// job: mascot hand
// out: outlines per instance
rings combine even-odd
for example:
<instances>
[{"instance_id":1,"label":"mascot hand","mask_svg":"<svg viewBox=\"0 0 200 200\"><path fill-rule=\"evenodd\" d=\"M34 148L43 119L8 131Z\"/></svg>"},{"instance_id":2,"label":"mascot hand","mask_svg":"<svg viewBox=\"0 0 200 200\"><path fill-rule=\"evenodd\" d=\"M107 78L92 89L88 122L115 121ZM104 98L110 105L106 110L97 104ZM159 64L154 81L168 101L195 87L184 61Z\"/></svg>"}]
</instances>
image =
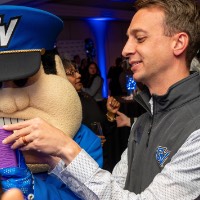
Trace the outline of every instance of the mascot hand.
<instances>
[{"instance_id":1,"label":"mascot hand","mask_svg":"<svg viewBox=\"0 0 200 200\"><path fill-rule=\"evenodd\" d=\"M0 172L2 187L4 191L5 191L11 188L16 188L20 189L23 193L24 194L24 198L28 200L34 199L34 180L32 174L26 165L25 162L24 158L21 152L17 150L17 153L18 167L0 168Z\"/></svg>"}]
</instances>

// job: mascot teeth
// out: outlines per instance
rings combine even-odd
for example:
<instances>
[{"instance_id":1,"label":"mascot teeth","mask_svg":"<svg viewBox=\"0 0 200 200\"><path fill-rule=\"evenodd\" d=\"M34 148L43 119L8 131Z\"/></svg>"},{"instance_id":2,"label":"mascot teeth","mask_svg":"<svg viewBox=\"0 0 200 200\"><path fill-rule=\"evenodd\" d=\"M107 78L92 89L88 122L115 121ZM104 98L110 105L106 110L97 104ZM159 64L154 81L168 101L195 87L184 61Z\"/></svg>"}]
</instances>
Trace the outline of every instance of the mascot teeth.
<instances>
[{"instance_id":1,"label":"mascot teeth","mask_svg":"<svg viewBox=\"0 0 200 200\"><path fill-rule=\"evenodd\" d=\"M8 118L2 117L4 118L0 118L0 126L2 126L8 124L12 124L20 122L25 121L24 119L12 118Z\"/></svg>"}]
</instances>

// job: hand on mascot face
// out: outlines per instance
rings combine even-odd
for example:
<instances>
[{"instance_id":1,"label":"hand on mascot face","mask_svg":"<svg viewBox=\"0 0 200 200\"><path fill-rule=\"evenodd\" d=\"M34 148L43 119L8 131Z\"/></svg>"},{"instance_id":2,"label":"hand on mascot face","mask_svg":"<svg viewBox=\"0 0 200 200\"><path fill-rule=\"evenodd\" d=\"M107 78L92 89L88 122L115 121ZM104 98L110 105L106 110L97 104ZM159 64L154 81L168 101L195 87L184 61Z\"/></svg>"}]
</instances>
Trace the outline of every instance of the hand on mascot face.
<instances>
[{"instance_id":1,"label":"hand on mascot face","mask_svg":"<svg viewBox=\"0 0 200 200\"><path fill-rule=\"evenodd\" d=\"M13 143L11 147L14 149L18 148L23 151L29 150L33 150L49 155L57 157L62 158L67 165L77 156L81 149L72 139L61 131L40 118L35 118L30 120L29 120L15 124L12 124L3 126L5 130L15 131L14 133L3 140L3 144ZM56 158L52 158L52 163L55 165L58 160ZM24 139L27 142L24 145Z\"/></svg>"}]
</instances>

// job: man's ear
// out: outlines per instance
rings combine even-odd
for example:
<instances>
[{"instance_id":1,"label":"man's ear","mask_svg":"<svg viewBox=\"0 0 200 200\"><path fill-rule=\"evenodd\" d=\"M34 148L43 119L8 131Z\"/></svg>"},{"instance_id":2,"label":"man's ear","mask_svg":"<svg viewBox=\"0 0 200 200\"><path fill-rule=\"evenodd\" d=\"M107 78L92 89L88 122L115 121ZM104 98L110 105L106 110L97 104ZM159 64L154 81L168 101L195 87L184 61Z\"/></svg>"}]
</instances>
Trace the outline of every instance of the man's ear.
<instances>
[{"instance_id":1,"label":"man's ear","mask_svg":"<svg viewBox=\"0 0 200 200\"><path fill-rule=\"evenodd\" d=\"M172 46L174 53L174 55L178 56L183 53L186 49L188 45L189 41L189 37L187 33L183 32L182 32L175 34L173 37L173 41L172 45L174 46Z\"/></svg>"},{"instance_id":2,"label":"man's ear","mask_svg":"<svg viewBox=\"0 0 200 200\"><path fill-rule=\"evenodd\" d=\"M62 77L66 79L67 79L65 71L63 65L62 61L60 57L61 56L55 55L55 61L57 73L57 75Z\"/></svg>"}]
</instances>

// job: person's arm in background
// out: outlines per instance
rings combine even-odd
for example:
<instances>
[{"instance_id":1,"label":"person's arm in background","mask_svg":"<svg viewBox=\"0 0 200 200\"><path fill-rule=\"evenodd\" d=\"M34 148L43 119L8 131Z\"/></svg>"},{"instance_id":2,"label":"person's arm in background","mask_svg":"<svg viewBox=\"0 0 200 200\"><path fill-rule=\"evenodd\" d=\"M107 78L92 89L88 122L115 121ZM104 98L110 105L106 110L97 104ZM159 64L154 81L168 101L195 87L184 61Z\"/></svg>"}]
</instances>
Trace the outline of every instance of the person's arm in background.
<instances>
[{"instance_id":1,"label":"person's arm in background","mask_svg":"<svg viewBox=\"0 0 200 200\"><path fill-rule=\"evenodd\" d=\"M97 92L101 86L102 82L101 78L98 76L96 76L93 81L91 86L89 87L91 88L82 88L82 90L92 96L94 96Z\"/></svg>"},{"instance_id":2,"label":"person's arm in background","mask_svg":"<svg viewBox=\"0 0 200 200\"><path fill-rule=\"evenodd\" d=\"M108 113L107 111L107 117L108 121L112 122L116 120L117 126L117 127L121 127L126 126L131 127L132 122L131 118L128 117L124 114L120 112L119 113L120 104L114 97L110 96L109 96L107 100L107 104L106 105ZM117 113L117 117L116 115Z\"/></svg>"},{"instance_id":3,"label":"person's arm in background","mask_svg":"<svg viewBox=\"0 0 200 200\"><path fill-rule=\"evenodd\" d=\"M124 114L118 111L117 112L116 120L117 124L117 127L125 127L123 126L131 127L131 126L134 121L131 120L134 118L130 118L128 117Z\"/></svg>"}]
</instances>

